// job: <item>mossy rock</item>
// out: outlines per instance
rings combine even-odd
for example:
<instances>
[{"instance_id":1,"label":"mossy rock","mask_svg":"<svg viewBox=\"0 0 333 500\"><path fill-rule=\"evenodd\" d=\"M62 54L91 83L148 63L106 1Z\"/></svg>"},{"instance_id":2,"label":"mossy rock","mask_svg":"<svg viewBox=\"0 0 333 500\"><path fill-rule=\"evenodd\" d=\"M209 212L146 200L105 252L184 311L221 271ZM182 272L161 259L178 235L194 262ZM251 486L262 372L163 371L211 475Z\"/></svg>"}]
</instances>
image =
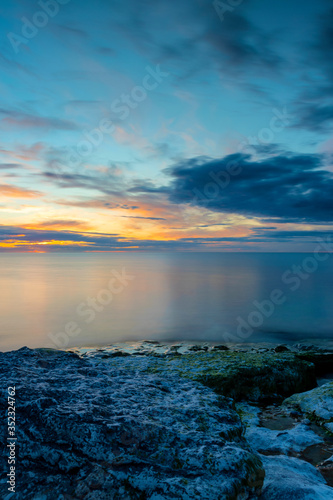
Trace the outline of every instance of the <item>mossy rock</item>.
<instances>
[{"instance_id":1,"label":"mossy rock","mask_svg":"<svg viewBox=\"0 0 333 500\"><path fill-rule=\"evenodd\" d=\"M168 359L155 365L150 365L149 371L160 372L166 371L178 374L182 377L198 381L211 388L216 392L232 398L237 401L245 399L254 401L275 400L282 399L295 393L305 391L316 387L316 381L314 365L299 359L293 353L251 353L225 351L225 352L196 353Z\"/></svg>"},{"instance_id":2,"label":"mossy rock","mask_svg":"<svg viewBox=\"0 0 333 500\"><path fill-rule=\"evenodd\" d=\"M309 391L299 394L295 394L284 401L282 405L291 407L300 411L306 414L308 418L323 426L325 430L332 434L333 434L333 381Z\"/></svg>"}]
</instances>

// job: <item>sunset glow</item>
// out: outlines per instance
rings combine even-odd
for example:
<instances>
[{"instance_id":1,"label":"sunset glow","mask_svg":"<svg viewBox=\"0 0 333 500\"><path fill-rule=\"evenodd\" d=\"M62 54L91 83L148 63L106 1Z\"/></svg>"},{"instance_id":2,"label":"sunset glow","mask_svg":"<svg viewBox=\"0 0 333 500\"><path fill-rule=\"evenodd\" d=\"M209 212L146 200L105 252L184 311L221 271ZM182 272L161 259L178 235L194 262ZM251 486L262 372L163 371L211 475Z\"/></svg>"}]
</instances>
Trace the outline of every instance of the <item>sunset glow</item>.
<instances>
[{"instance_id":1,"label":"sunset glow","mask_svg":"<svg viewBox=\"0 0 333 500\"><path fill-rule=\"evenodd\" d=\"M1 144L0 149L1 201L0 251L34 252L44 246L46 252L143 250L152 251L302 251L311 250L317 238L330 231L333 187L330 89L332 85L330 34L332 15L325 2L302 2L302 9L288 3L241 5L222 17L212 2L186 2L144 3L138 12L134 1L101 7L103 12L93 4L67 2L48 26L24 43L16 37L23 28L21 18L32 19L36 8L34 4L6 4L6 16L0 22L5 34L2 49L2 105L0 109ZM296 16L299 21L296 26L291 20ZM174 19L188 20L179 25Z\"/></svg>"}]
</instances>

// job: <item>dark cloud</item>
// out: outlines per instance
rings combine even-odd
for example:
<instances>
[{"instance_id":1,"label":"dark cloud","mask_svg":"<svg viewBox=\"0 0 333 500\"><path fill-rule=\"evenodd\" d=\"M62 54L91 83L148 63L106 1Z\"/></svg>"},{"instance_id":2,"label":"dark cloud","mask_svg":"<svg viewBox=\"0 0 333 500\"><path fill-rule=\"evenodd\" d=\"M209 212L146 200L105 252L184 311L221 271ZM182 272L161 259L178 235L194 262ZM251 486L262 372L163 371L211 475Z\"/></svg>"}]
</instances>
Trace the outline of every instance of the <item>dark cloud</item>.
<instances>
[{"instance_id":1,"label":"dark cloud","mask_svg":"<svg viewBox=\"0 0 333 500\"><path fill-rule=\"evenodd\" d=\"M305 74L302 91L296 101L295 112L297 117L294 124L294 127L307 129L313 132L327 133L332 131L333 121L333 67L332 62L333 40L333 9L324 8L324 12L319 19L314 19L314 33L309 38L304 64ZM304 45L301 50L304 54Z\"/></svg>"},{"instance_id":2,"label":"dark cloud","mask_svg":"<svg viewBox=\"0 0 333 500\"><path fill-rule=\"evenodd\" d=\"M56 169L53 171L46 171L41 174L44 178L58 185L59 187L68 189L73 188L83 188L89 190L94 190L102 192L102 193L116 197L124 196L126 185L124 184L124 180L120 175L119 177L114 175L111 169L103 173L92 170L91 173L84 174L80 173L61 173Z\"/></svg>"},{"instance_id":3,"label":"dark cloud","mask_svg":"<svg viewBox=\"0 0 333 500\"><path fill-rule=\"evenodd\" d=\"M264 242L269 239L273 239L275 241L295 241L301 239L306 239L311 242L317 242L317 238L323 238L333 235L333 229L321 230L292 230L286 231L276 230L278 231L267 232L263 227L253 230L255 234L253 241L255 241L259 238L263 238Z\"/></svg>"},{"instance_id":4,"label":"dark cloud","mask_svg":"<svg viewBox=\"0 0 333 500\"><path fill-rule=\"evenodd\" d=\"M293 125L294 128L305 128L313 132L325 133L332 131L333 121L333 105L326 105L321 103L319 97L316 102L301 103L298 107L297 118Z\"/></svg>"},{"instance_id":5,"label":"dark cloud","mask_svg":"<svg viewBox=\"0 0 333 500\"><path fill-rule=\"evenodd\" d=\"M302 222L322 221L329 222L333 221L333 174L323 167L323 158L319 155L301 155L285 154L257 161L249 155L241 154L233 154L220 159L198 158L186 160L165 170L172 180L168 188L168 198L174 203L185 203L199 206L217 212L239 214L253 217L273 217L286 221L290 220ZM166 188L162 187L160 191L165 192Z\"/></svg>"},{"instance_id":6,"label":"dark cloud","mask_svg":"<svg viewBox=\"0 0 333 500\"><path fill-rule=\"evenodd\" d=\"M258 76L258 72L269 78L273 77L272 70L277 70L283 61L274 49L274 34L253 24L246 14L245 4L237 7L224 16L223 22L219 16L220 9L214 9L214 2L203 0L185 0L181 2L171 2L148 0L140 3L140 10L134 0L124 3L114 0L109 4L116 13L111 22L112 29L124 37L138 50L150 59L168 66L177 64L179 80L183 80L208 69L217 69L223 79L230 77L239 85L247 85L256 92L262 86L248 80L253 76Z\"/></svg>"},{"instance_id":7,"label":"dark cloud","mask_svg":"<svg viewBox=\"0 0 333 500\"><path fill-rule=\"evenodd\" d=\"M22 227L6 226L0 226L0 242L15 241L19 244L14 248L0 247L0 252L13 251L44 251L53 252L72 251L78 252L91 251L115 251L119 250L136 251L162 251L173 250L178 251L216 249L246 249L246 244L254 244L286 242L304 242L309 244L318 245L319 238L325 241L333 236L333 231L316 231L312 230L296 231L270 231L265 228L259 228L252 230L252 234L245 236L197 237L188 237L175 240L132 240L117 234L113 234L90 232L54 230L44 229L31 229ZM65 246L56 242L67 242Z\"/></svg>"},{"instance_id":8,"label":"dark cloud","mask_svg":"<svg viewBox=\"0 0 333 500\"><path fill-rule=\"evenodd\" d=\"M199 228L204 228L216 226L228 226L231 224L229 223L213 223L211 224L197 225L194 227Z\"/></svg>"},{"instance_id":9,"label":"dark cloud","mask_svg":"<svg viewBox=\"0 0 333 500\"><path fill-rule=\"evenodd\" d=\"M159 217L152 217L136 216L132 216L122 215L119 217L131 218L138 219L155 220L167 220L167 219Z\"/></svg>"},{"instance_id":10,"label":"dark cloud","mask_svg":"<svg viewBox=\"0 0 333 500\"><path fill-rule=\"evenodd\" d=\"M18 251L28 250L29 251L37 250L58 251L64 251L64 246L59 244L45 245L38 245L42 242L49 242L66 241L66 251L100 251L129 250L156 250L179 249L193 249L193 244L185 239L177 241L171 240L167 241L153 240L129 240L117 234L104 234L89 232L60 231L38 230L27 229L22 227L4 226L0 226L0 241L13 240L23 243L17 247ZM6 251L6 248L0 247L0 251ZM202 242L198 242L199 247ZM77 244L70 244L72 242Z\"/></svg>"}]
</instances>

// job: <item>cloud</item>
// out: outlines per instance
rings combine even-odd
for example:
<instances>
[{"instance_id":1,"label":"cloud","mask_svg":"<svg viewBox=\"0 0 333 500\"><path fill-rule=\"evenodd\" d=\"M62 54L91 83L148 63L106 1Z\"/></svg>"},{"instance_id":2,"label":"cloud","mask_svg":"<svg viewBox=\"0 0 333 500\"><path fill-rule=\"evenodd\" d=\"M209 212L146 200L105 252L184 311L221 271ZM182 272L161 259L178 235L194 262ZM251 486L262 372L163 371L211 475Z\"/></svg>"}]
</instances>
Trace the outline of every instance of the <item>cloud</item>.
<instances>
[{"instance_id":1,"label":"cloud","mask_svg":"<svg viewBox=\"0 0 333 500\"><path fill-rule=\"evenodd\" d=\"M26 161L39 160L42 152L47 150L47 145L41 142L37 142L29 146L16 144L14 149L11 150L0 148L0 154L8 157Z\"/></svg>"},{"instance_id":2,"label":"cloud","mask_svg":"<svg viewBox=\"0 0 333 500\"><path fill-rule=\"evenodd\" d=\"M214 3L200 0L185 0L181 2L166 2L146 0L138 11L135 0L124 3L112 0L113 10L116 14L110 24L113 30L132 44L135 49L156 62L160 62L167 66L176 65L179 79L192 78L197 73L205 74L211 69L219 71L223 80L230 76L237 85L247 84L254 90L261 86L249 81L250 77L261 75L271 78L273 69L277 70L282 61L274 49L274 34L255 25L246 14L245 5L237 6L224 16L223 22L214 7Z\"/></svg>"},{"instance_id":3,"label":"cloud","mask_svg":"<svg viewBox=\"0 0 333 500\"><path fill-rule=\"evenodd\" d=\"M244 215L250 217L274 217L286 221L290 219L308 223L322 221L328 222L333 221L333 174L323 167L324 160L322 156L314 154L310 155L282 154L258 161L249 155L239 153L216 159L202 157L185 160L165 170L171 178L171 184L167 187L163 186L160 191L165 193L167 189L169 200L173 203L179 203L199 206L212 211Z\"/></svg>"},{"instance_id":4,"label":"cloud","mask_svg":"<svg viewBox=\"0 0 333 500\"><path fill-rule=\"evenodd\" d=\"M41 128L47 130L65 130L69 131L78 129L78 126L74 123L70 121L62 119L51 117L42 117L38 115L24 112L18 111L2 108L0 108L0 115L5 117L1 119L0 123L3 127L24 128Z\"/></svg>"},{"instance_id":5,"label":"cloud","mask_svg":"<svg viewBox=\"0 0 333 500\"><path fill-rule=\"evenodd\" d=\"M293 125L293 128L305 128L313 132L324 133L330 132L332 128L333 122L333 105L326 105L320 102L322 98L318 98L317 102L309 102L305 104L303 103L298 105L297 112L297 118Z\"/></svg>"},{"instance_id":6,"label":"cloud","mask_svg":"<svg viewBox=\"0 0 333 500\"><path fill-rule=\"evenodd\" d=\"M178 248L190 248L194 245L187 242L168 240L170 241L142 240L131 240L116 234L103 234L90 232L86 232L41 230L30 229L25 227L5 226L0 226L0 251L6 251L8 244L12 245L10 249L33 251L37 250L50 251L72 251L107 251L130 250L154 250Z\"/></svg>"},{"instance_id":7,"label":"cloud","mask_svg":"<svg viewBox=\"0 0 333 500\"><path fill-rule=\"evenodd\" d=\"M122 215L119 217L131 218L138 219L155 220L167 220L167 219L160 217L152 217L138 216L134 216Z\"/></svg>"},{"instance_id":8,"label":"cloud","mask_svg":"<svg viewBox=\"0 0 333 500\"><path fill-rule=\"evenodd\" d=\"M107 198L83 198L76 200L70 200L62 199L64 200L59 200L55 203L61 205L84 208L89 209L96 209L100 210L101 209L110 210L119 209L130 210L134 210L140 207L136 205L132 205L124 203L118 203L112 202Z\"/></svg>"},{"instance_id":9,"label":"cloud","mask_svg":"<svg viewBox=\"0 0 333 500\"><path fill-rule=\"evenodd\" d=\"M52 27L52 29L62 40L67 37L70 36L78 37L80 39L86 39L90 38L86 30L75 28L72 26L57 24Z\"/></svg>"},{"instance_id":10,"label":"cloud","mask_svg":"<svg viewBox=\"0 0 333 500\"><path fill-rule=\"evenodd\" d=\"M84 221L70 220L61 220L55 219L57 220L51 220L40 222L36 224L33 224L33 229L57 229L72 228L80 230L87 230L91 228L91 226L85 222Z\"/></svg>"},{"instance_id":11,"label":"cloud","mask_svg":"<svg viewBox=\"0 0 333 500\"><path fill-rule=\"evenodd\" d=\"M103 251L165 251L172 250L176 251L209 250L255 249L262 244L273 244L273 250L277 242L298 242L318 245L318 238L332 237L333 231L325 230L281 231L276 232L264 227L253 229L249 235L243 236L199 237L188 237L176 239L155 240L151 239L130 239L118 234L114 234L90 232L76 231L64 230L38 229L26 227L8 226L0 225L0 251L45 251L49 252L70 251L80 252ZM75 228L77 221L72 221Z\"/></svg>"},{"instance_id":12,"label":"cloud","mask_svg":"<svg viewBox=\"0 0 333 500\"><path fill-rule=\"evenodd\" d=\"M3 163L1 164L0 165L0 170L14 169L23 168L20 164L12 163Z\"/></svg>"},{"instance_id":13,"label":"cloud","mask_svg":"<svg viewBox=\"0 0 333 500\"><path fill-rule=\"evenodd\" d=\"M44 195L41 192L27 189L11 185L4 184L0 184L0 192L1 196L16 198L38 198Z\"/></svg>"},{"instance_id":14,"label":"cloud","mask_svg":"<svg viewBox=\"0 0 333 500\"><path fill-rule=\"evenodd\" d=\"M55 169L54 172L48 170L41 174L43 177L63 188L83 188L89 190L96 190L108 195L111 195L116 197L120 197L124 195L124 189L126 189L123 178L115 178L112 174L112 172L103 172L101 173L95 170L87 173L62 173Z\"/></svg>"},{"instance_id":15,"label":"cloud","mask_svg":"<svg viewBox=\"0 0 333 500\"><path fill-rule=\"evenodd\" d=\"M333 47L333 9L327 9L325 5L324 13L319 18L314 21L314 29L312 34L309 38L306 50L306 57L303 62L306 76L303 80L302 90L296 100L295 112L297 116L293 127L306 129L313 132L326 133L331 132L333 123L333 106L332 102L333 88L333 68L331 63ZM302 47L302 53L304 53L304 44Z\"/></svg>"}]
</instances>

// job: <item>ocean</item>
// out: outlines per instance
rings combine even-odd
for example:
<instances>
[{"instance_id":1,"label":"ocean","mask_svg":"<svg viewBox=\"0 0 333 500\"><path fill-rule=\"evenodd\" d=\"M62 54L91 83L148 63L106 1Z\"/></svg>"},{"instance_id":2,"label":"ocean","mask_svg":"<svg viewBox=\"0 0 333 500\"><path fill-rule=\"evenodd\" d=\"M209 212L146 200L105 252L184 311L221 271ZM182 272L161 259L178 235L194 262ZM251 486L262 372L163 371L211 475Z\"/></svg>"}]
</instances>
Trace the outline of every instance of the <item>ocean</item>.
<instances>
[{"instance_id":1,"label":"ocean","mask_svg":"<svg viewBox=\"0 0 333 500\"><path fill-rule=\"evenodd\" d=\"M5 351L25 346L63 348L89 346L101 346L123 341L151 340L167 342L262 343L284 343L311 342L333 346L333 254L267 253L157 253L121 252L115 253L34 254L2 254L0 260L0 350Z\"/></svg>"}]
</instances>

